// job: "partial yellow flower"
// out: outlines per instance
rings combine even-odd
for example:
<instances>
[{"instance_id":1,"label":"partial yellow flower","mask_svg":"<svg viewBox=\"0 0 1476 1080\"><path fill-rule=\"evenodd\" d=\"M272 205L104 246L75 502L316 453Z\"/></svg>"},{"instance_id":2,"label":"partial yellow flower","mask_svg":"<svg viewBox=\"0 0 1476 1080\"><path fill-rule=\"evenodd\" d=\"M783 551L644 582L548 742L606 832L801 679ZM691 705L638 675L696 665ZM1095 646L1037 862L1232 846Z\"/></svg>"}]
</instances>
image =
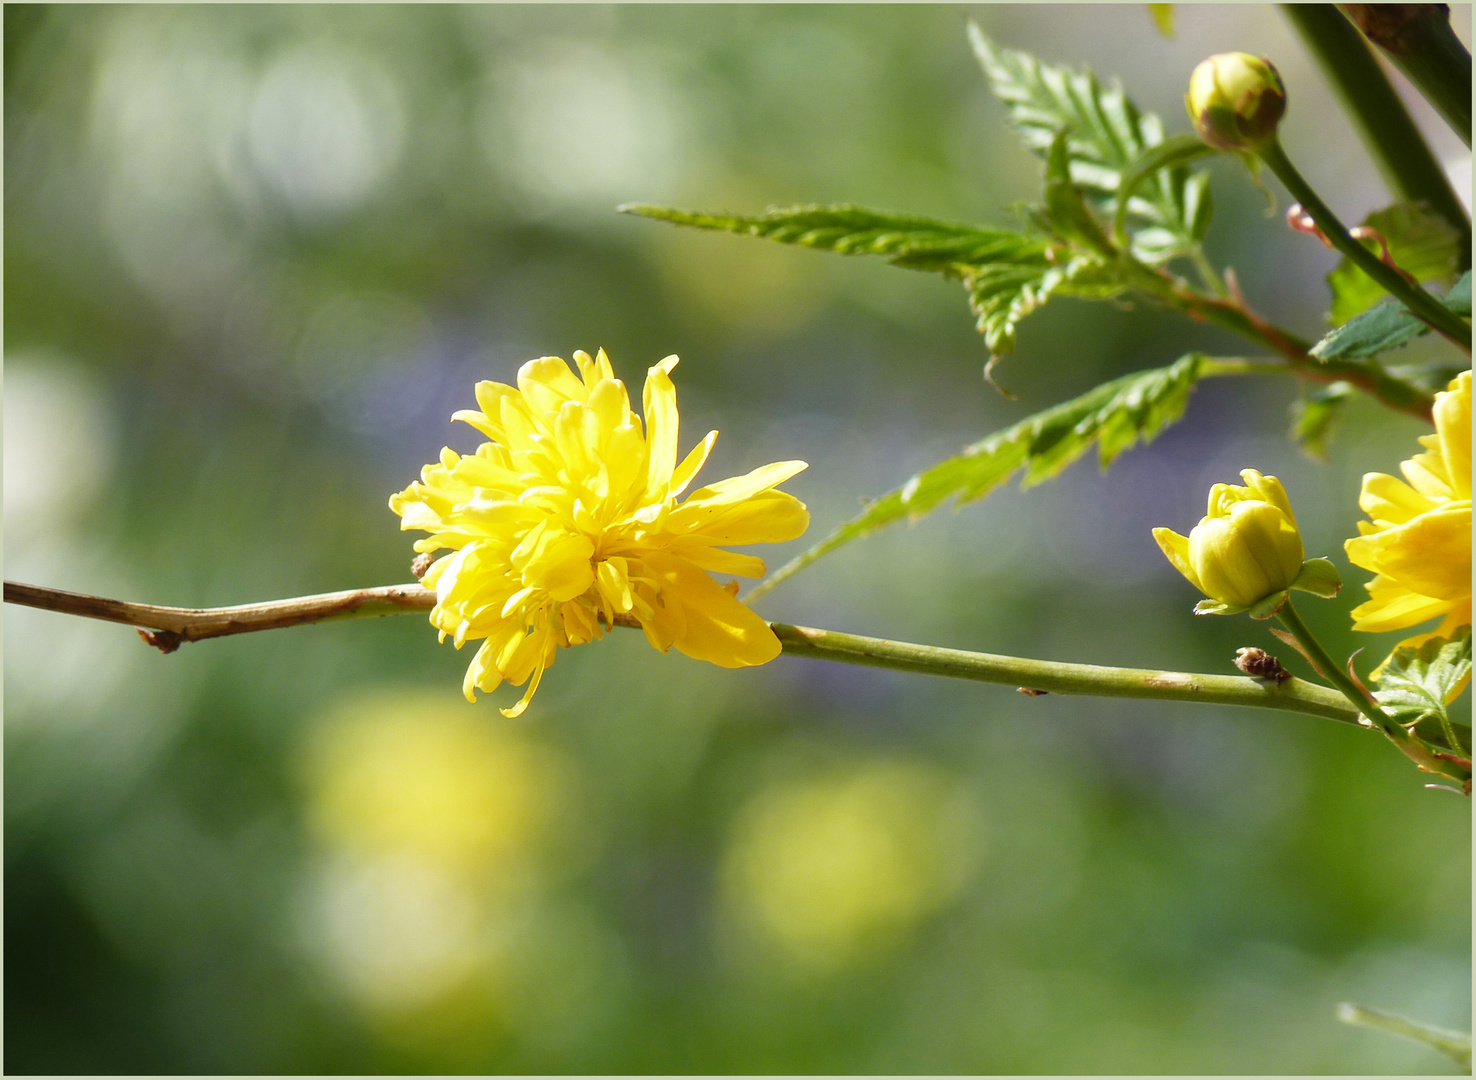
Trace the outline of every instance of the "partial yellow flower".
<instances>
[{"instance_id":1,"label":"partial yellow flower","mask_svg":"<svg viewBox=\"0 0 1476 1080\"><path fill-rule=\"evenodd\" d=\"M485 380L475 387L480 410L453 414L490 438L471 456L443 449L439 463L425 466L421 480L391 498L389 507L402 517L402 528L429 532L413 546L419 552L453 549L431 565L421 582L438 593L430 621L459 648L468 640L484 639L464 678L467 700L504 682L529 685L520 703L503 713L514 717L524 710L558 649L599 639L619 615L635 617L652 645L730 668L762 664L780 654L780 643L764 621L735 598L737 582L722 587L708 573L762 576L764 561L717 546L789 541L804 532L809 520L804 503L774 488L807 467L802 461L780 462L699 489L678 503L716 443L716 430L678 462L678 412L670 373L679 360L673 355L649 370L644 390L644 422L631 411L627 393L602 350L594 357L576 351L578 375L558 356L529 361L519 370L517 388Z\"/></svg>"},{"instance_id":2,"label":"partial yellow flower","mask_svg":"<svg viewBox=\"0 0 1476 1080\"><path fill-rule=\"evenodd\" d=\"M1435 636L1447 637L1456 629L1471 622L1471 409L1472 375L1468 370L1449 383L1447 390L1436 395L1434 407L1435 433L1418 439L1426 451L1400 464L1406 483L1384 473L1365 474L1358 505L1373 520L1359 523L1360 536L1344 543L1350 562L1378 574L1367 586L1371 599L1353 610L1354 630L1378 633L1407 627L1438 617L1443 618L1437 630L1409 638L1395 646L1418 645Z\"/></svg>"},{"instance_id":3,"label":"partial yellow flower","mask_svg":"<svg viewBox=\"0 0 1476 1080\"><path fill-rule=\"evenodd\" d=\"M1265 598L1290 588L1303 568L1304 548L1291 505L1279 480L1248 468L1240 473L1247 487L1216 483L1209 493L1207 513L1186 538L1166 528L1154 528L1153 535L1170 562L1197 588L1211 599L1236 610L1248 608Z\"/></svg>"}]
</instances>

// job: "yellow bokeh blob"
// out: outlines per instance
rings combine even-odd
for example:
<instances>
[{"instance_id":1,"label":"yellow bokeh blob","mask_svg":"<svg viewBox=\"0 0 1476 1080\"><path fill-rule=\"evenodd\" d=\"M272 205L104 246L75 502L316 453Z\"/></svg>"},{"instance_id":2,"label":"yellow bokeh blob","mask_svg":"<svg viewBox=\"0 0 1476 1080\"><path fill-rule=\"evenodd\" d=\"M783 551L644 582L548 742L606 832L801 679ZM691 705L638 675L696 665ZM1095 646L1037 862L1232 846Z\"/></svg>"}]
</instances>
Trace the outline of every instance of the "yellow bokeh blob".
<instances>
[{"instance_id":1,"label":"yellow bokeh blob","mask_svg":"<svg viewBox=\"0 0 1476 1080\"><path fill-rule=\"evenodd\" d=\"M320 841L340 853L366 858L406 854L439 871L460 875L498 872L521 859L546 830L565 793L562 771L550 752L504 722L494 722L445 695L381 691L342 704L314 729L305 757L310 825Z\"/></svg>"},{"instance_id":2,"label":"yellow bokeh blob","mask_svg":"<svg viewBox=\"0 0 1476 1080\"><path fill-rule=\"evenodd\" d=\"M723 867L724 896L730 914L786 957L811 971L843 967L896 944L910 929L958 895L978 866L982 838L977 808L950 778L934 768L884 760L827 777L778 785L758 795L740 816Z\"/></svg>"}]
</instances>

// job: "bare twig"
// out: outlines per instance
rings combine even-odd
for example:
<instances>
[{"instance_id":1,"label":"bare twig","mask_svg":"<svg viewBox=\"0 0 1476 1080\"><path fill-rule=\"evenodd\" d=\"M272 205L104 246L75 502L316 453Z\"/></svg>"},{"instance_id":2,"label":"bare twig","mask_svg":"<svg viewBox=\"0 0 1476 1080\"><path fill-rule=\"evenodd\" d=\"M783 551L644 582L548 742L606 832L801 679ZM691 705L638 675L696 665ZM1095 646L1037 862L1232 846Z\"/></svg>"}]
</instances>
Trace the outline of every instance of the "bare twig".
<instances>
[{"instance_id":1,"label":"bare twig","mask_svg":"<svg viewBox=\"0 0 1476 1080\"><path fill-rule=\"evenodd\" d=\"M141 604L5 581L4 602L130 625L138 628L145 641L166 653L175 651L182 643L218 637L325 621L376 617L432 608L435 602L435 593L418 584L384 586L227 607L198 609Z\"/></svg>"}]
</instances>

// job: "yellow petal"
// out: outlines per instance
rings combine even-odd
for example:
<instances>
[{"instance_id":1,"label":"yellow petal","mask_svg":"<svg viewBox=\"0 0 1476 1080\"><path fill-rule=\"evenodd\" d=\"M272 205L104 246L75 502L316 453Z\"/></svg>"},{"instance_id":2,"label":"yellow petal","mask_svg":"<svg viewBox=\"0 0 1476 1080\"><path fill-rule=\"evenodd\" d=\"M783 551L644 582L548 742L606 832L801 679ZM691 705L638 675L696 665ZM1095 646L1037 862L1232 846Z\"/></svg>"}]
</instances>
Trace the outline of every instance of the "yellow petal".
<instances>
[{"instance_id":1,"label":"yellow petal","mask_svg":"<svg viewBox=\"0 0 1476 1080\"><path fill-rule=\"evenodd\" d=\"M594 582L594 571L592 561L594 546L587 536L558 529L545 529L529 553L522 569L523 579L527 584L547 591L554 601L570 600L585 592Z\"/></svg>"},{"instance_id":2,"label":"yellow petal","mask_svg":"<svg viewBox=\"0 0 1476 1080\"><path fill-rule=\"evenodd\" d=\"M703 506L695 507L692 516L683 513L685 506L677 508L668 518L667 528L717 544L779 543L796 538L807 529L810 518L805 504L788 493L768 490L743 501L714 508Z\"/></svg>"},{"instance_id":3,"label":"yellow petal","mask_svg":"<svg viewBox=\"0 0 1476 1080\"><path fill-rule=\"evenodd\" d=\"M672 497L680 495L695 477L707 460L718 436L718 432L714 430L708 433L673 472L668 494Z\"/></svg>"},{"instance_id":4,"label":"yellow petal","mask_svg":"<svg viewBox=\"0 0 1476 1080\"><path fill-rule=\"evenodd\" d=\"M1204 593L1204 589L1189 559L1189 538L1164 527L1157 527L1152 530L1152 535L1171 564L1197 589Z\"/></svg>"},{"instance_id":5,"label":"yellow petal","mask_svg":"<svg viewBox=\"0 0 1476 1080\"><path fill-rule=\"evenodd\" d=\"M1453 497L1459 499L1471 499L1471 470L1472 436L1471 413L1472 373L1466 370L1452 380L1446 391L1436 395L1433 413L1442 454L1453 489Z\"/></svg>"},{"instance_id":6,"label":"yellow petal","mask_svg":"<svg viewBox=\"0 0 1476 1080\"><path fill-rule=\"evenodd\" d=\"M711 573L753 577L761 577L767 572L764 560L755 556L733 552L718 547L696 544L678 544L669 549L674 554Z\"/></svg>"},{"instance_id":7,"label":"yellow petal","mask_svg":"<svg viewBox=\"0 0 1476 1080\"><path fill-rule=\"evenodd\" d=\"M1465 501L1450 504L1385 530L1345 541L1345 550L1353 563L1396 581L1413 592L1449 601L1471 596L1471 503Z\"/></svg>"},{"instance_id":8,"label":"yellow petal","mask_svg":"<svg viewBox=\"0 0 1476 1080\"><path fill-rule=\"evenodd\" d=\"M763 664L780 654L781 645L765 621L733 597L706 573L682 559L666 556L654 557L648 562L663 580L663 597L668 603L680 605L685 615L685 630L672 642L678 650L693 658L732 668Z\"/></svg>"},{"instance_id":9,"label":"yellow petal","mask_svg":"<svg viewBox=\"0 0 1476 1080\"><path fill-rule=\"evenodd\" d=\"M722 511L725 507L743 502L784 482L806 468L808 464L802 461L785 461L764 466L741 476L729 478L697 490L679 507L673 511L670 526L673 530L685 531L699 527Z\"/></svg>"},{"instance_id":10,"label":"yellow petal","mask_svg":"<svg viewBox=\"0 0 1476 1080\"><path fill-rule=\"evenodd\" d=\"M665 497L677 461L678 445L678 417L675 389L668 372L676 365L677 357L667 358L649 370L643 393L643 402L648 453L646 492L658 498Z\"/></svg>"},{"instance_id":11,"label":"yellow petal","mask_svg":"<svg viewBox=\"0 0 1476 1080\"><path fill-rule=\"evenodd\" d=\"M1246 484L1249 497L1269 503L1281 510L1291 523L1292 527L1296 529L1296 520L1290 502L1280 481L1274 476L1264 475L1253 469L1248 469L1241 472L1241 476Z\"/></svg>"},{"instance_id":12,"label":"yellow petal","mask_svg":"<svg viewBox=\"0 0 1476 1080\"><path fill-rule=\"evenodd\" d=\"M1394 477L1381 473L1369 473L1364 475L1358 505L1371 518L1378 522L1397 524L1434 509L1440 505L1437 501L1411 487Z\"/></svg>"},{"instance_id":13,"label":"yellow petal","mask_svg":"<svg viewBox=\"0 0 1476 1080\"><path fill-rule=\"evenodd\" d=\"M519 369L517 377L519 391L531 409L547 418L545 422L551 426L552 420L566 401L585 402L588 392L584 384L573 372L562 358L549 356L529 361Z\"/></svg>"},{"instance_id":14,"label":"yellow petal","mask_svg":"<svg viewBox=\"0 0 1476 1080\"><path fill-rule=\"evenodd\" d=\"M1378 633L1412 626L1450 611L1451 603L1414 593L1384 577L1376 577L1366 585L1372 599L1353 609L1354 630Z\"/></svg>"}]
</instances>

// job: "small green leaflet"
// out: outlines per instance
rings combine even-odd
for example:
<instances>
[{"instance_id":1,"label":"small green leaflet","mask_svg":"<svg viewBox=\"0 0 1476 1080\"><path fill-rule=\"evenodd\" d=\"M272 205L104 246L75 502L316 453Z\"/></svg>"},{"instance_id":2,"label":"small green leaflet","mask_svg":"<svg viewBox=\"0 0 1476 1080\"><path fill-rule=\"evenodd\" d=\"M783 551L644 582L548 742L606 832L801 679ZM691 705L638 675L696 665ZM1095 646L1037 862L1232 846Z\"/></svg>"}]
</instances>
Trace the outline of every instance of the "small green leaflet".
<instances>
[{"instance_id":1,"label":"small green leaflet","mask_svg":"<svg viewBox=\"0 0 1476 1080\"><path fill-rule=\"evenodd\" d=\"M1469 677L1472 665L1471 626L1459 628L1450 638L1433 637L1419 645L1396 648L1383 669L1375 696L1396 721L1407 726L1433 717L1447 728L1451 725L1446 702ZM1446 733L1454 742L1454 735Z\"/></svg>"},{"instance_id":2,"label":"small green leaflet","mask_svg":"<svg viewBox=\"0 0 1476 1080\"><path fill-rule=\"evenodd\" d=\"M1352 383L1337 381L1319 389L1294 403L1291 438L1310 457L1325 463L1328 459L1328 448L1336 422L1353 391Z\"/></svg>"},{"instance_id":3,"label":"small green leaflet","mask_svg":"<svg viewBox=\"0 0 1476 1080\"><path fill-rule=\"evenodd\" d=\"M618 208L622 212L688 226L749 236L849 255L878 255L901 267L940 273L963 283L987 346L996 356L1013 350L1017 323L1056 293L1095 298L1114 295L1123 290L1107 263L1089 254L1072 254L1045 236L946 222L919 216L879 212L851 205L805 206L777 209L753 216L697 213L634 203Z\"/></svg>"},{"instance_id":4,"label":"small green leaflet","mask_svg":"<svg viewBox=\"0 0 1476 1080\"><path fill-rule=\"evenodd\" d=\"M1072 180L1087 190L1096 211L1110 221L1115 215L1115 199L1124 174L1150 150L1165 141L1161 122L1153 113L1140 112L1118 84L1104 89L1091 72L1043 64L1030 54L996 47L972 21L968 29L972 45L997 97L1009 107L1012 124L1030 149L1045 158L1058 131L1067 131ZM1182 161L1160 168L1138 187L1127 208L1133 231L1133 255L1156 264L1197 248L1208 226L1211 212L1207 172L1191 174Z\"/></svg>"},{"instance_id":5,"label":"small green leaflet","mask_svg":"<svg viewBox=\"0 0 1476 1080\"><path fill-rule=\"evenodd\" d=\"M1325 361L1337 359L1369 357L1404 345L1416 337L1429 332L1429 327L1410 313L1403 304L1389 299L1354 317L1322 338L1309 352L1314 358ZM1447 308L1459 315L1469 318L1471 314L1471 276L1468 270L1451 288L1442 301Z\"/></svg>"},{"instance_id":6,"label":"small green leaflet","mask_svg":"<svg viewBox=\"0 0 1476 1080\"><path fill-rule=\"evenodd\" d=\"M959 505L983 497L1024 467L1021 488L1028 488L1056 476L1096 443L1102 469L1139 441L1147 442L1183 414L1189 393L1202 374L1205 358L1198 353L1187 355L1170 366L1133 373L1102 384L1082 396L1025 419L966 448L960 455L945 460L912 477L907 483L872 502L860 516L840 526L825 539L773 573L748 594L753 599L820 558L857 539L904 518L916 520L952 498Z\"/></svg>"},{"instance_id":7,"label":"small green leaflet","mask_svg":"<svg viewBox=\"0 0 1476 1080\"><path fill-rule=\"evenodd\" d=\"M1390 257L1397 266L1423 284L1448 281L1457 275L1459 238L1456 230L1439 215L1419 204L1399 203L1370 214L1362 224L1377 231L1387 243ZM1327 278L1333 297L1329 320L1336 326L1371 308L1387 295L1384 289L1345 257ZM1380 252L1377 242L1371 238L1362 241L1371 251Z\"/></svg>"},{"instance_id":8,"label":"small green leaflet","mask_svg":"<svg viewBox=\"0 0 1476 1080\"><path fill-rule=\"evenodd\" d=\"M1162 36L1171 40L1175 37L1174 20L1174 4L1150 3L1145 5L1157 29Z\"/></svg>"}]
</instances>

